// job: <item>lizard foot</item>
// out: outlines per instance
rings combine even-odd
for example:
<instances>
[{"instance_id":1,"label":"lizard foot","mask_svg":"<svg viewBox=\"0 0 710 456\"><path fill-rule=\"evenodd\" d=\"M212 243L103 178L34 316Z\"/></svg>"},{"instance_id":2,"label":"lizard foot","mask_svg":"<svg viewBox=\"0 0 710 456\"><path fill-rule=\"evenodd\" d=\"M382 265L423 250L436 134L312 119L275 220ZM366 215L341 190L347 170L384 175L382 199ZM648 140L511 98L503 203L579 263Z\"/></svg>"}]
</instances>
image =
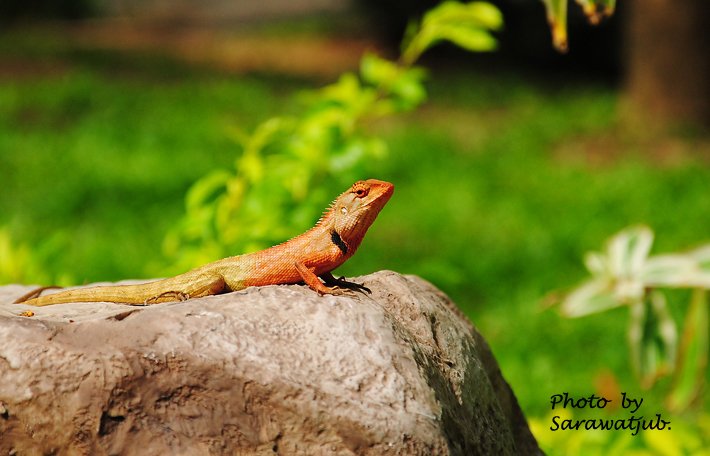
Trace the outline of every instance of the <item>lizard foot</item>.
<instances>
[{"instance_id":1,"label":"lizard foot","mask_svg":"<svg viewBox=\"0 0 710 456\"><path fill-rule=\"evenodd\" d=\"M327 287L325 286L321 289L317 290L318 294L322 296L327 294L328 295L338 296L345 295L353 290L346 289L336 286L329 286Z\"/></svg>"},{"instance_id":2,"label":"lizard foot","mask_svg":"<svg viewBox=\"0 0 710 456\"><path fill-rule=\"evenodd\" d=\"M336 278L330 274L325 274L321 276L327 285L331 285L330 289L341 289L341 291L357 291L366 293L371 294L371 290L367 287L361 284L354 282L350 282L346 280L344 276L339 277L341 278Z\"/></svg>"},{"instance_id":3,"label":"lizard foot","mask_svg":"<svg viewBox=\"0 0 710 456\"><path fill-rule=\"evenodd\" d=\"M190 298L190 294L178 291L168 291L152 297L145 300L143 304L148 305L164 302L186 301Z\"/></svg>"}]
</instances>

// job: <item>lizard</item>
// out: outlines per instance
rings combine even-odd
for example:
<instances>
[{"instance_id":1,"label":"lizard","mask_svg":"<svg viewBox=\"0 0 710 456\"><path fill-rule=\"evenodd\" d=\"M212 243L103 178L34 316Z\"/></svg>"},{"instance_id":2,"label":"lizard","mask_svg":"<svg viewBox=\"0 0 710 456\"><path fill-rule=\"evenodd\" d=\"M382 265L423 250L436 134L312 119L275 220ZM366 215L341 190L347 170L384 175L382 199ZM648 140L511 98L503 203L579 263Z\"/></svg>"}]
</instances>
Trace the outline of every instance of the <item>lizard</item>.
<instances>
[{"instance_id":1,"label":"lizard","mask_svg":"<svg viewBox=\"0 0 710 456\"><path fill-rule=\"evenodd\" d=\"M368 289L362 285L355 284L333 276L331 271L341 265L355 253L368 229L394 192L394 184L374 179L356 181L350 188L335 199L311 229L278 245L256 252L221 259L176 276L140 284L103 286L66 290L41 296L42 291L52 287L39 288L14 301L35 306L82 302L112 302L136 305L145 305L184 300L240 290L250 286L304 283L320 295L329 294L333 295L342 294L348 289Z\"/></svg>"}]
</instances>

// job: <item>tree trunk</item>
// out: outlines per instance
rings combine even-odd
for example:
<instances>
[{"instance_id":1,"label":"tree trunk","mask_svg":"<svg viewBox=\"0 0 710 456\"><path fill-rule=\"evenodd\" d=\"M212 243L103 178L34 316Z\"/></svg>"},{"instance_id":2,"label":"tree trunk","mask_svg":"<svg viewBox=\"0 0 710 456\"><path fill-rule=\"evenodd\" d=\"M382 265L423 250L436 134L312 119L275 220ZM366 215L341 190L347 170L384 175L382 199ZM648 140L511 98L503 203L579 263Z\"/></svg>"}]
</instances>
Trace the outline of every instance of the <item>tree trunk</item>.
<instances>
[{"instance_id":1,"label":"tree trunk","mask_svg":"<svg viewBox=\"0 0 710 456\"><path fill-rule=\"evenodd\" d=\"M656 123L677 124L692 124L706 128L710 126L710 55L708 26L710 17L710 3L706 0L626 0L628 26L626 44L627 61L626 82L626 93L633 116Z\"/></svg>"}]
</instances>

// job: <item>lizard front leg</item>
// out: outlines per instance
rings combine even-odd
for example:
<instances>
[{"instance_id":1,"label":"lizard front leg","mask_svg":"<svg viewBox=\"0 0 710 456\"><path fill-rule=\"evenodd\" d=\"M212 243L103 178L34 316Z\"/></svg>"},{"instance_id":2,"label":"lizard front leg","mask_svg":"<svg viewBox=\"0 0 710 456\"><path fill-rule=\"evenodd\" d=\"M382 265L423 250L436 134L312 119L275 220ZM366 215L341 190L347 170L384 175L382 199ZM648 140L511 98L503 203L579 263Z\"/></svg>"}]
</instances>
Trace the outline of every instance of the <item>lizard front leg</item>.
<instances>
[{"instance_id":1,"label":"lizard front leg","mask_svg":"<svg viewBox=\"0 0 710 456\"><path fill-rule=\"evenodd\" d=\"M343 294L343 290L336 286L328 287L323 284L315 273L313 269L308 267L301 261L295 261L295 267L306 284L313 290L320 294L325 294L338 295Z\"/></svg>"}]
</instances>

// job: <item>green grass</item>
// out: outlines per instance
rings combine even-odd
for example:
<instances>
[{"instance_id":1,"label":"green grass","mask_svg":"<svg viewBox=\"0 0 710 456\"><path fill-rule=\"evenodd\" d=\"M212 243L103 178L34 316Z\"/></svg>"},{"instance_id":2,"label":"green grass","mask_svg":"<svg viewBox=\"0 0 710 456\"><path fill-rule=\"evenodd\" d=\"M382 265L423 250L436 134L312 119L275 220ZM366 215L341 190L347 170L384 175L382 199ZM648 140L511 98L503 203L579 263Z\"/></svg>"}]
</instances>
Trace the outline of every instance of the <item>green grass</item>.
<instances>
[{"instance_id":1,"label":"green grass","mask_svg":"<svg viewBox=\"0 0 710 456\"><path fill-rule=\"evenodd\" d=\"M146 257L150 263L161 255L161 240L166 230L182 215L183 195L195 180L216 167L232 167L237 146L230 136L235 129L249 130L261 119L275 112L279 96L267 85L253 78L238 79L209 75L198 77L191 75L173 80L126 73L115 76L80 65L58 76L33 78L27 81L7 80L0 83L0 166L3 170L3 190L0 194L0 225L9 224L20 240L35 245L50 237L60 237L61 254L47 258L50 271L70 271L74 280L79 282L145 274Z\"/></svg>"},{"instance_id":2,"label":"green grass","mask_svg":"<svg viewBox=\"0 0 710 456\"><path fill-rule=\"evenodd\" d=\"M374 226L360 251L341 271L347 274L362 274L383 268L422 275L451 295L486 336L527 414L543 417L549 410L549 395L566 391L579 396L592 394L598 374L611 370L623 390L648 399L648 413L660 406L662 394L639 391L629 370L625 339L627 317L625 308L580 320L566 320L540 306L541 299L552 290L569 287L586 277L581 262L584 251L600 248L608 236L630 224L647 223L658 233L656 252L682 249L709 240L710 213L707 194L710 168L691 152L694 141L662 138L680 158L666 159L662 147L626 134L616 122L617 96L610 88L593 86L542 86L512 75L432 74L431 102L417 113L371 126L391 145L387 160L372 164L372 176L395 182L396 194ZM57 72L0 78L0 227L8 226L16 243L32 247L43 268L42 274L19 276L26 282L52 279L74 283L152 276L164 265L160 248L165 232L181 217L184 194L193 181L215 168L232 166L238 150L231 136L234 129L247 129L290 106L285 94L308 87L308 82L278 77L232 76L165 62L153 67L143 56L63 52L53 61L62 63ZM12 48L0 38L0 52Z\"/></svg>"}]
</instances>

